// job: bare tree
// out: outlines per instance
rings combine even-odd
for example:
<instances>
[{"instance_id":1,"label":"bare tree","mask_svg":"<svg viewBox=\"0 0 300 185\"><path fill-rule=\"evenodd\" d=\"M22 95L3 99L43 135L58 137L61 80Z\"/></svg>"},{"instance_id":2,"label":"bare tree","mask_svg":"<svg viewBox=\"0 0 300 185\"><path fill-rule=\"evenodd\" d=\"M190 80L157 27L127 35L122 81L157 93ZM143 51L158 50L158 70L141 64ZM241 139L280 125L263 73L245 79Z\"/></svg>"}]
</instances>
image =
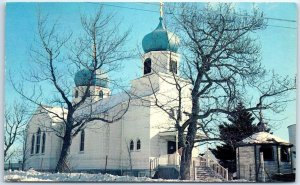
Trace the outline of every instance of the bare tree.
<instances>
[{"instance_id":1,"label":"bare tree","mask_svg":"<svg viewBox=\"0 0 300 185\"><path fill-rule=\"evenodd\" d=\"M21 147L22 143L22 139L25 128L25 126L28 120L27 108L26 108L25 104L19 103L13 103L15 104L11 106L12 107L6 106L5 115L5 121L4 128L5 132L4 137L4 160L5 162L9 160L15 156L16 155L20 155L20 150L17 149ZM20 146L16 146L19 144Z\"/></svg>"},{"instance_id":2,"label":"bare tree","mask_svg":"<svg viewBox=\"0 0 300 185\"><path fill-rule=\"evenodd\" d=\"M180 7L177 7L177 12L171 13L171 17L174 21L172 27L176 30L182 40L182 53L183 63L181 67L181 75L172 74L173 78L167 82L175 86L178 94L177 97L168 97L170 101L166 102L166 98L161 98L153 87L154 101L154 105L158 107L171 117L178 133L179 148L182 148L181 162L180 167L180 175L183 180L190 178L190 170L192 151L197 142L220 140L216 132L219 124L229 115L234 114L234 108L238 102L242 101L247 103L246 111L251 111L268 110L278 113L284 110L285 104L293 99L289 99L289 92L295 89L295 82L288 77L281 77L273 73L270 76L262 67L260 63L260 48L257 40L254 36L255 31L263 29L267 26L262 12L254 8L251 14L243 12L238 12L233 8L231 4L219 4L213 7L209 5L202 8L198 4L192 3L180 3ZM191 88L190 94L191 110L182 110L184 88ZM196 135L200 131L205 134L207 138L197 139ZM186 79L190 85L183 83ZM183 120L183 116L187 116L187 119ZM150 86L152 85L151 80L149 80ZM175 110L176 115L171 110Z\"/></svg>"},{"instance_id":3,"label":"bare tree","mask_svg":"<svg viewBox=\"0 0 300 185\"><path fill-rule=\"evenodd\" d=\"M114 15L104 13L101 6L98 12L92 17L81 16L81 21L83 29L83 33L74 39L73 34L66 34L58 29L58 24L57 20L53 25L50 25L48 16L43 16L38 13L38 22L37 43L31 48L31 55L35 64L30 72L24 79L33 86L31 96L24 88L24 84L17 85L13 82L14 89L26 99L42 108L46 112L53 114L55 117L60 119L63 125L63 130L56 131L56 135L62 139L62 147L59 159L56 167L56 171L62 172L68 169L67 160L72 140L88 123L97 120L108 123L111 123L119 119L126 113L130 100L129 96L126 100L127 104L122 110L114 111L116 114L107 116L106 112L110 109L116 109L117 104L113 107L105 107L100 112L95 109L94 103L90 98L90 90L94 80L98 80L95 74L101 72L101 76L117 70L121 67L120 61L129 57L124 47L129 30L120 35L118 29L119 25L113 22ZM74 82L72 80L74 76L74 72L83 69L90 71L86 77L87 85L82 90L82 95L78 101L72 100ZM61 115L44 105L61 107L62 114ZM51 88L51 94L45 92L45 84ZM109 82L113 84L116 83L110 79Z\"/></svg>"}]
</instances>

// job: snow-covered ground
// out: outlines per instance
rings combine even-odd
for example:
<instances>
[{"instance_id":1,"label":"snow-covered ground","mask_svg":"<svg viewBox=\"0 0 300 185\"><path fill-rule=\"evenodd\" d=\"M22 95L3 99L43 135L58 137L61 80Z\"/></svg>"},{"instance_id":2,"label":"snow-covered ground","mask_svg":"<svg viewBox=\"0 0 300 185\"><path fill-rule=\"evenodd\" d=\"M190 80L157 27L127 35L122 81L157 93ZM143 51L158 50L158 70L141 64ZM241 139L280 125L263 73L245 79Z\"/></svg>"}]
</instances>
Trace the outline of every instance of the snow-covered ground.
<instances>
[{"instance_id":1,"label":"snow-covered ground","mask_svg":"<svg viewBox=\"0 0 300 185\"><path fill-rule=\"evenodd\" d=\"M78 181L85 182L163 182L178 182L179 180L152 179L151 178L143 177L121 176L117 176L109 174L99 174L77 173L49 173L39 172L32 170L28 170L30 171L5 171L4 174L4 181L17 182L21 181L26 182L41 181L72 182L80 182ZM207 179L205 180L199 180L196 182L223 182L219 179ZM233 181L236 182L246 182L241 180L242 181ZM193 182L191 181L180 181L183 182Z\"/></svg>"}]
</instances>

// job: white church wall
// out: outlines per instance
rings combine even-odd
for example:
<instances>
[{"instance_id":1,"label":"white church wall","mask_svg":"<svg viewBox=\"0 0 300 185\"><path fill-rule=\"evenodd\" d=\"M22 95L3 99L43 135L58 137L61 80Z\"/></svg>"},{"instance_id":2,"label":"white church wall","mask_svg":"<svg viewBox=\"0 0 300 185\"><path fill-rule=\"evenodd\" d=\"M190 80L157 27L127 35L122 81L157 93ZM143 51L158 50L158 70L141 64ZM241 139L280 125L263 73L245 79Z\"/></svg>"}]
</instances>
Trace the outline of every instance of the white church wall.
<instances>
[{"instance_id":1,"label":"white church wall","mask_svg":"<svg viewBox=\"0 0 300 185\"><path fill-rule=\"evenodd\" d=\"M61 139L57 137L51 128L53 126L49 117L47 113L41 113L34 115L30 121L27 130L26 153L25 169L34 168L32 169L43 170L54 170L56 166L58 160L59 154L60 149ZM38 129L39 127L41 130L40 148L39 153L36 153L36 137ZM46 133L45 148L45 150L43 154L42 152L42 139L43 133ZM33 133L35 135L35 139L34 150L33 154L31 154L31 141Z\"/></svg>"},{"instance_id":2,"label":"white church wall","mask_svg":"<svg viewBox=\"0 0 300 185\"><path fill-rule=\"evenodd\" d=\"M83 152L79 152L80 136L80 132L73 140L71 148L70 157L72 168L76 170L93 169L105 169L105 163L106 165L106 169L130 169L129 160L129 156L127 146L132 138L134 142L134 149L131 153L132 165L134 169L144 169L148 168L149 162L149 143L147 138L149 138L149 107L136 105L140 104L140 100L132 100L131 104L127 112L123 117L123 118L113 123L104 123L96 120L94 124L90 124L85 130L85 147ZM110 111L110 115L113 115L122 109L121 104ZM141 142L141 150L136 150L136 143L139 138ZM127 105L125 102L123 108ZM107 157L107 165L106 162L106 155Z\"/></svg>"},{"instance_id":3,"label":"white church wall","mask_svg":"<svg viewBox=\"0 0 300 185\"><path fill-rule=\"evenodd\" d=\"M122 152L122 159L126 159L123 164L129 165L129 154L128 149L130 140L133 140L134 144L134 150L130 152L131 157L132 161L132 169L148 169L149 165L149 157L150 146L149 137L150 107L144 104L142 105L141 100L137 99L138 100L132 100L131 104L130 104L128 112L125 114L124 119L122 119L123 123L123 127ZM141 149L137 151L137 142L138 138L141 142ZM126 165L123 167L126 168ZM127 158L127 163L126 161Z\"/></svg>"},{"instance_id":4,"label":"white church wall","mask_svg":"<svg viewBox=\"0 0 300 185\"><path fill-rule=\"evenodd\" d=\"M103 159L103 149L102 142L99 142L104 139L103 136L103 130L100 130L102 123L99 123L99 125L94 124L86 126L88 127L84 129L85 134L84 141L84 150L80 152L80 146L81 132L78 133L73 139L72 144L70 150L70 154L69 158L71 166L71 169L78 170L92 169L96 169L102 166L104 166L104 162L100 160ZM98 153L98 156L95 155Z\"/></svg>"},{"instance_id":5,"label":"white church wall","mask_svg":"<svg viewBox=\"0 0 300 185\"><path fill-rule=\"evenodd\" d=\"M149 95L153 93L153 91L158 90L159 86L159 82L158 77L157 75L153 75L149 74L147 75L146 75L131 81L131 92L134 96L141 97ZM148 84L151 82L151 85Z\"/></svg>"}]
</instances>

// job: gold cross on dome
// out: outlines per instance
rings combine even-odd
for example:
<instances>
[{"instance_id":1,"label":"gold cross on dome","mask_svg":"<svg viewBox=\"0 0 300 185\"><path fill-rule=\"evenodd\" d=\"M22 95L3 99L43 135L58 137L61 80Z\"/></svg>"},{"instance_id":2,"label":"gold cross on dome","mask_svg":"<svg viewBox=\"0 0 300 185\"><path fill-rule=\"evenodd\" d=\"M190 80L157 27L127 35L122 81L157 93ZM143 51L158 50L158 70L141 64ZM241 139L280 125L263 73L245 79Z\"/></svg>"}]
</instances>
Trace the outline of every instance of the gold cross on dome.
<instances>
[{"instance_id":1,"label":"gold cross on dome","mask_svg":"<svg viewBox=\"0 0 300 185\"><path fill-rule=\"evenodd\" d=\"M160 17L163 17L163 4L162 0L160 0Z\"/></svg>"}]
</instances>

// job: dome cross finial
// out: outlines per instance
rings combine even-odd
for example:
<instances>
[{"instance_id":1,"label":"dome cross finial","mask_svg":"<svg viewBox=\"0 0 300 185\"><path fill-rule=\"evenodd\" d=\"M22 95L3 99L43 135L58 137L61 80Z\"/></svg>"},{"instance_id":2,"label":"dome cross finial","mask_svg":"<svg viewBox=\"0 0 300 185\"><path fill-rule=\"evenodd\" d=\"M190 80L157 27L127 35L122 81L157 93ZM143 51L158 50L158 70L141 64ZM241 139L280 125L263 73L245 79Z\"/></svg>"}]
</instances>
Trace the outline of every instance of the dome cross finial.
<instances>
[{"instance_id":1,"label":"dome cross finial","mask_svg":"<svg viewBox=\"0 0 300 185\"><path fill-rule=\"evenodd\" d=\"M162 0L160 0L160 16L162 19L163 15L163 6L164 2L163 4Z\"/></svg>"}]
</instances>

